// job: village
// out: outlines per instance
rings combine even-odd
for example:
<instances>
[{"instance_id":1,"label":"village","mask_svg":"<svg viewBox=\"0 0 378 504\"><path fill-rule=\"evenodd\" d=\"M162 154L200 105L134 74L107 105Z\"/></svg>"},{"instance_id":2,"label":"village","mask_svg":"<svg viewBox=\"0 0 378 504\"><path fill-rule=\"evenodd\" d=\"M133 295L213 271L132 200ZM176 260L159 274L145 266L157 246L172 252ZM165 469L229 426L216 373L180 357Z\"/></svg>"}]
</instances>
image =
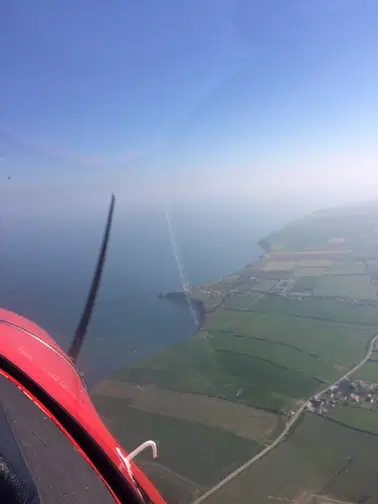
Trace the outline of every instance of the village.
<instances>
[{"instance_id":1,"label":"village","mask_svg":"<svg viewBox=\"0 0 378 504\"><path fill-rule=\"evenodd\" d=\"M330 409L338 405L348 406L354 404L352 405L358 406L372 410L378 401L378 383L371 383L360 380L354 380L351 378L346 378L328 388L324 393L313 396L306 404L306 411L314 413L323 416L327 414Z\"/></svg>"}]
</instances>

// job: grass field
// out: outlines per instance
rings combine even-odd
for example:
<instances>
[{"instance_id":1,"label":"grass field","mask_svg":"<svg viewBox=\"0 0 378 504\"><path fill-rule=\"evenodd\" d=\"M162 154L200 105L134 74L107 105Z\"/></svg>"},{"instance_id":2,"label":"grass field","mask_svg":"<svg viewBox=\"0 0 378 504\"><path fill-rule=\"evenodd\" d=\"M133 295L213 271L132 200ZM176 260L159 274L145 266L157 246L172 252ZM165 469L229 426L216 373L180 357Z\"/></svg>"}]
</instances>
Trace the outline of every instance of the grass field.
<instances>
[{"instance_id":1,"label":"grass field","mask_svg":"<svg viewBox=\"0 0 378 504\"><path fill-rule=\"evenodd\" d=\"M320 384L310 377L293 370L284 368L263 360L248 355L225 351L217 351L216 356L217 362L220 370L220 374L228 377L228 381L239 389L243 389L243 394L239 401L261 408L278 411L284 411L292 407L296 400L302 398L306 398L310 396L320 389Z\"/></svg>"},{"instance_id":2,"label":"grass field","mask_svg":"<svg viewBox=\"0 0 378 504\"><path fill-rule=\"evenodd\" d=\"M284 261L270 260L265 264L264 269L264 271L271 272L280 272L280 271L284 272L291 271L293 270L295 266L295 262L292 260Z\"/></svg>"},{"instance_id":3,"label":"grass field","mask_svg":"<svg viewBox=\"0 0 378 504\"><path fill-rule=\"evenodd\" d=\"M115 375L114 379L141 384L155 384L162 389L203 394L278 412L291 408L298 399L303 397L307 398L320 388L320 384L313 379L295 370L287 369L249 355L245 355L232 352L217 350L214 346L212 341L197 337L190 340L190 346L187 341L168 350L151 359L147 359L128 369L123 369Z\"/></svg>"},{"instance_id":4,"label":"grass field","mask_svg":"<svg viewBox=\"0 0 378 504\"><path fill-rule=\"evenodd\" d=\"M213 289L219 292L219 293L226 294L232 289L238 287L242 280L243 279L240 279L238 275L230 275L232 276L227 276L222 278L217 281L210 284L205 285L202 287L205 287Z\"/></svg>"},{"instance_id":5,"label":"grass field","mask_svg":"<svg viewBox=\"0 0 378 504\"><path fill-rule=\"evenodd\" d=\"M218 332L210 333L212 337L211 345L215 349L228 351L264 359L290 369L298 371L309 377L314 377L322 381L331 382L338 378L339 373L332 364L321 360L312 356L308 353L302 352L287 346L280 345L267 340L263 340L247 337L236 337L228 333Z\"/></svg>"},{"instance_id":6,"label":"grass field","mask_svg":"<svg viewBox=\"0 0 378 504\"><path fill-rule=\"evenodd\" d=\"M313 258L315 259L303 259L298 261L297 264L299 267L310 268L327 268L331 266L332 264L332 260L330 259L319 259Z\"/></svg>"},{"instance_id":7,"label":"grass field","mask_svg":"<svg viewBox=\"0 0 378 504\"><path fill-rule=\"evenodd\" d=\"M376 434L378 434L378 411L375 409L370 410L368 407L364 407L348 405L349 406L341 406L330 409L328 416L346 425L369 432ZM377 457L377 463L378 461L378 455Z\"/></svg>"},{"instance_id":8,"label":"grass field","mask_svg":"<svg viewBox=\"0 0 378 504\"><path fill-rule=\"evenodd\" d=\"M343 250L347 252L364 249L374 240L372 229L377 220L376 209L368 208L362 211L351 206L342 208L344 209L318 211L290 223L277 232L272 233L264 239L280 251L305 251L311 249Z\"/></svg>"},{"instance_id":9,"label":"grass field","mask_svg":"<svg viewBox=\"0 0 378 504\"><path fill-rule=\"evenodd\" d=\"M323 493L341 500L371 504L375 503L378 492L377 466L378 460L378 436L356 432L315 415L306 414L304 421L296 428L294 435L246 471L226 485L206 501L206 504L227 504L231 502L252 502L257 504L278 503L282 501L294 499L298 502L307 502L306 495L313 493Z\"/></svg>"},{"instance_id":10,"label":"grass field","mask_svg":"<svg viewBox=\"0 0 378 504\"><path fill-rule=\"evenodd\" d=\"M315 289L318 280L316 276L304 276L300 278L296 281L296 282L292 289L293 291L298 292L303 292L312 291Z\"/></svg>"},{"instance_id":11,"label":"grass field","mask_svg":"<svg viewBox=\"0 0 378 504\"><path fill-rule=\"evenodd\" d=\"M314 295L322 296L341 297L352 297L362 299L369 299L378 300L377 293L377 286L375 286L371 283L369 275L358 275L354 276L340 275L326 275L318 278L317 286L314 291Z\"/></svg>"},{"instance_id":12,"label":"grass field","mask_svg":"<svg viewBox=\"0 0 378 504\"><path fill-rule=\"evenodd\" d=\"M316 379L331 382L363 357L368 343L374 332L372 327L350 326L316 320L264 313L225 310L221 309L210 315L206 322L206 327L195 337L172 346L155 357L140 361L130 369L125 369L116 374L115 379L142 384L155 384L162 389L203 394L274 411L286 411L299 399L309 397L322 386ZM230 332L224 332L226 327Z\"/></svg>"},{"instance_id":13,"label":"grass field","mask_svg":"<svg viewBox=\"0 0 378 504\"><path fill-rule=\"evenodd\" d=\"M353 376L354 379L361 380L374 383L378 383L378 362L368 361L365 365L356 372Z\"/></svg>"},{"instance_id":14,"label":"grass field","mask_svg":"<svg viewBox=\"0 0 378 504\"><path fill-rule=\"evenodd\" d=\"M204 328L206 329L232 331L237 331L241 328L245 321L248 317L248 312L228 310L220 308L206 317Z\"/></svg>"},{"instance_id":15,"label":"grass field","mask_svg":"<svg viewBox=\"0 0 378 504\"><path fill-rule=\"evenodd\" d=\"M247 294L236 294L230 297L225 303L225 307L229 309L242 310L248 310L259 301L262 299L263 295L258 293L251 293Z\"/></svg>"},{"instance_id":16,"label":"grass field","mask_svg":"<svg viewBox=\"0 0 378 504\"><path fill-rule=\"evenodd\" d=\"M241 464L259 450L259 445L255 443L218 428L213 428L196 423L142 411L129 407L126 400L96 395L92 397L96 406L110 428L128 452L147 439L153 439L158 442L159 452L159 462L173 471L201 485L207 486L213 484ZM149 460L152 456L148 451L140 456Z\"/></svg>"},{"instance_id":17,"label":"grass field","mask_svg":"<svg viewBox=\"0 0 378 504\"><path fill-rule=\"evenodd\" d=\"M296 266L294 272L295 276L299 277L314 276L319 276L326 273L327 272L327 268L321 267L306 267Z\"/></svg>"},{"instance_id":18,"label":"grass field","mask_svg":"<svg viewBox=\"0 0 378 504\"><path fill-rule=\"evenodd\" d=\"M326 270L326 274L340 274L344 275L359 274L363 274L365 270L365 265L361 262L350 260L346 260L344 261L334 261L332 265Z\"/></svg>"},{"instance_id":19,"label":"grass field","mask_svg":"<svg viewBox=\"0 0 378 504\"><path fill-rule=\"evenodd\" d=\"M257 282L249 289L253 291L264 292L268 292L276 285L278 281L277 280L268 278L269 279L257 279Z\"/></svg>"},{"instance_id":20,"label":"grass field","mask_svg":"<svg viewBox=\"0 0 378 504\"><path fill-rule=\"evenodd\" d=\"M239 332L245 336L250 336L288 344L306 352L314 354L324 361L346 368L361 360L366 350L367 345L374 333L374 327L351 326L319 320L294 317L277 314L273 312L266 313L250 312L240 312L225 310L218 310L206 320L205 328L211 330L218 330L227 327L228 330Z\"/></svg>"},{"instance_id":21,"label":"grass field","mask_svg":"<svg viewBox=\"0 0 378 504\"><path fill-rule=\"evenodd\" d=\"M286 298L280 296L270 295L260 300L256 305L251 306L253 310L275 314L289 314L324 319L347 324L376 325L378 329L378 312L377 308L373 306L352 304L335 300L309 297L301 300Z\"/></svg>"},{"instance_id":22,"label":"grass field","mask_svg":"<svg viewBox=\"0 0 378 504\"><path fill-rule=\"evenodd\" d=\"M220 399L201 395L160 389L153 385L140 386L122 381L110 380L105 380L92 389L92 394L125 399L129 401L131 406L136 409L180 419L196 422L212 427L218 427L237 435L257 442L266 442L273 438L281 428L282 420L279 416L261 409L252 408L241 404L237 404Z\"/></svg>"},{"instance_id":23,"label":"grass field","mask_svg":"<svg viewBox=\"0 0 378 504\"><path fill-rule=\"evenodd\" d=\"M375 258L375 260L371 260L367 261L367 271L368 273L372 273L374 274L378 273L378 262Z\"/></svg>"}]
</instances>

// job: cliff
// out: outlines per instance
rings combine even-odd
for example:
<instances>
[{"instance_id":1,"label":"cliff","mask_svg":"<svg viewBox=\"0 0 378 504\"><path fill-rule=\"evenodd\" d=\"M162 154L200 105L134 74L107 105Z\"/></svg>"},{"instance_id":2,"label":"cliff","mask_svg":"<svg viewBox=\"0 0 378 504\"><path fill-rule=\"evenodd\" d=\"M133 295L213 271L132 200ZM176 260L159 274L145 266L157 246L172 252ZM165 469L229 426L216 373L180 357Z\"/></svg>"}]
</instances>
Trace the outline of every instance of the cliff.
<instances>
[{"instance_id":1,"label":"cliff","mask_svg":"<svg viewBox=\"0 0 378 504\"><path fill-rule=\"evenodd\" d=\"M172 301L181 303L190 304L194 310L197 316L197 323L199 327L202 326L205 320L206 312L204 302L201 300L189 297L184 291L173 291L165 294L161 293L158 294L158 298L166 299Z\"/></svg>"}]
</instances>

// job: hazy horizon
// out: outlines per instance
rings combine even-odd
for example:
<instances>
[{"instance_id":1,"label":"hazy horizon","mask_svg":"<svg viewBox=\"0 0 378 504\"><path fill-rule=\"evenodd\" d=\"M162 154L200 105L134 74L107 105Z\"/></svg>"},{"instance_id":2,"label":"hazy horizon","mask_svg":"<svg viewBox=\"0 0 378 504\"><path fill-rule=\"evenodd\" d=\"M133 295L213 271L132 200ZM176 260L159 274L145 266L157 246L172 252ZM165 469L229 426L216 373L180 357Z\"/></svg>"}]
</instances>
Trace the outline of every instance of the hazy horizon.
<instances>
[{"instance_id":1,"label":"hazy horizon","mask_svg":"<svg viewBox=\"0 0 378 504\"><path fill-rule=\"evenodd\" d=\"M154 3L148 0L112 2L112 8L102 0L53 4L46 0L37 4L4 2L0 7L0 15L7 27L0 34L0 50L3 57L2 108L0 119L0 170L2 177L2 213L10 199L18 199L21 213L40 201L45 213L57 211L58 190L68 195L65 203L92 199L87 212L102 213L110 191L116 191L120 205L142 208L159 204L166 197L187 206L217 202L236 207L249 204L252 198L255 205L312 209L375 197L378 180L378 155L376 144L378 129L378 69L376 62L378 35L374 21L378 12L378 4L372 0L330 0L277 2L273 0L194 0L183 6L171 0Z\"/></svg>"}]
</instances>

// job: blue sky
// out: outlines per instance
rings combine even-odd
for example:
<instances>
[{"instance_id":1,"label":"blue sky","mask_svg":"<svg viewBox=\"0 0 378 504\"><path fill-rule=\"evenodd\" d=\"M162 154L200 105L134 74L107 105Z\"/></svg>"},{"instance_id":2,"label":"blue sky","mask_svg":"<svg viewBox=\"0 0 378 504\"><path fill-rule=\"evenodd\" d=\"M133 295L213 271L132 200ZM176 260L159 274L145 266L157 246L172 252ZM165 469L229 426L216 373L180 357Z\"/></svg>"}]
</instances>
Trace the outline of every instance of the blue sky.
<instances>
[{"instance_id":1,"label":"blue sky","mask_svg":"<svg viewBox=\"0 0 378 504\"><path fill-rule=\"evenodd\" d=\"M142 204L166 191L173 197L190 201L210 198L247 199L251 197L267 201L289 198L309 198L317 205L373 196L378 179L378 30L378 3L374 0L194 0L184 2L173 0L66 0L62 2L17 0L5 0L0 3L1 106L0 111L0 174L12 176L12 190L45 192L61 187L93 191L94 195L111 188Z\"/></svg>"}]
</instances>

